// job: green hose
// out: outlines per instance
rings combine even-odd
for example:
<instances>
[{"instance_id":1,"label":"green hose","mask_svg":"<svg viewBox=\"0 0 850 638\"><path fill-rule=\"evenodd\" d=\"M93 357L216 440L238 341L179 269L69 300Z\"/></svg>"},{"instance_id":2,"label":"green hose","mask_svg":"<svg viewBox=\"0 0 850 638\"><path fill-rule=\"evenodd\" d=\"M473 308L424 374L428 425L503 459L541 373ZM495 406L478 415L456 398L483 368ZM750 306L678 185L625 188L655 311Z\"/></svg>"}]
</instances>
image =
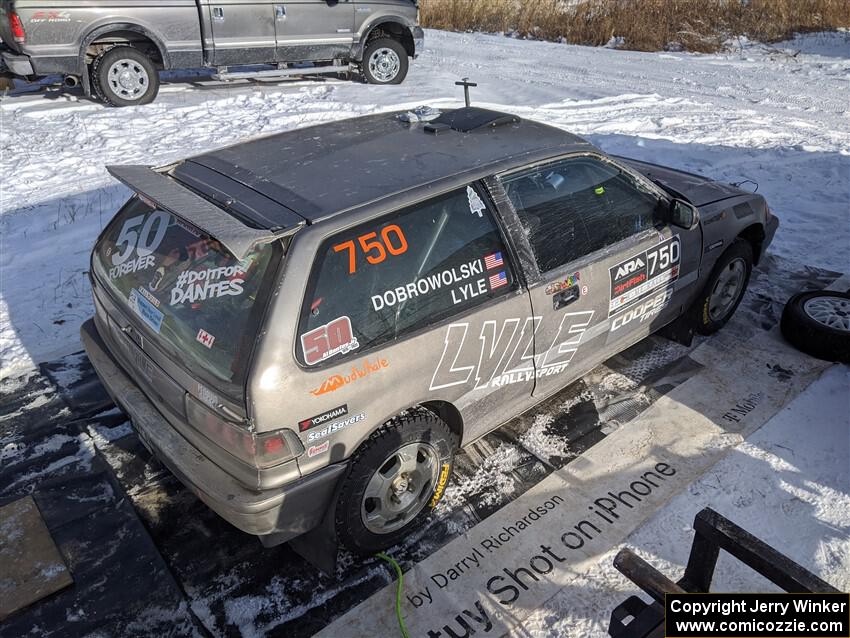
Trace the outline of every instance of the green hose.
<instances>
[{"instance_id":1,"label":"green hose","mask_svg":"<svg viewBox=\"0 0 850 638\"><path fill-rule=\"evenodd\" d=\"M404 579L402 571L398 563L393 558L382 552L375 555L390 564L395 570L398 580L396 598L396 613L402 637L405 638L410 638L403 619L401 607L401 598L403 589Z\"/></svg>"}]
</instances>

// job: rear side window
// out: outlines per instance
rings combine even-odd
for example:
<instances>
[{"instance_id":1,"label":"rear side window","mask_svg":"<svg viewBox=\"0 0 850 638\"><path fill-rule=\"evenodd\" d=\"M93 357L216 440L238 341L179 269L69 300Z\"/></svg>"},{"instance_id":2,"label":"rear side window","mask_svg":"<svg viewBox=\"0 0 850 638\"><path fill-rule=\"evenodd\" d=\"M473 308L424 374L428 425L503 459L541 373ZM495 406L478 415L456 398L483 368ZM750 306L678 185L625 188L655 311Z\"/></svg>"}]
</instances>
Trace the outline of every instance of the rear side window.
<instances>
[{"instance_id":1,"label":"rear side window","mask_svg":"<svg viewBox=\"0 0 850 638\"><path fill-rule=\"evenodd\" d=\"M502 295L515 288L515 281L500 234L488 207L475 189L467 187L400 211L391 215L345 231L324 242L319 251L302 312L298 349L300 361L308 365L315 365L354 351L361 352Z\"/></svg>"},{"instance_id":2,"label":"rear side window","mask_svg":"<svg viewBox=\"0 0 850 638\"><path fill-rule=\"evenodd\" d=\"M503 185L518 214L528 236L541 272L552 270L654 226L658 222L661 202L656 194L615 165L585 156L565 159L510 175L502 179Z\"/></svg>"}]
</instances>

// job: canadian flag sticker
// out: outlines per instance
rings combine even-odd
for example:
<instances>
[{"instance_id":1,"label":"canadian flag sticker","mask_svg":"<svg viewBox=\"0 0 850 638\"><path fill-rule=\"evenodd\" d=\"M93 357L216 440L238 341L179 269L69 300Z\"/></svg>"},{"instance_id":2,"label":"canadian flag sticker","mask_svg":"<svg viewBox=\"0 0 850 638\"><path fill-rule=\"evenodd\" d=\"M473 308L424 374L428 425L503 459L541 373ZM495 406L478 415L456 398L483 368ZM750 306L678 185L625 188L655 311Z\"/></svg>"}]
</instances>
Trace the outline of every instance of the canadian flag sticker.
<instances>
[{"instance_id":1,"label":"canadian flag sticker","mask_svg":"<svg viewBox=\"0 0 850 638\"><path fill-rule=\"evenodd\" d=\"M197 334L196 340L208 348L212 349L215 339L215 337L204 330L200 328Z\"/></svg>"}]
</instances>

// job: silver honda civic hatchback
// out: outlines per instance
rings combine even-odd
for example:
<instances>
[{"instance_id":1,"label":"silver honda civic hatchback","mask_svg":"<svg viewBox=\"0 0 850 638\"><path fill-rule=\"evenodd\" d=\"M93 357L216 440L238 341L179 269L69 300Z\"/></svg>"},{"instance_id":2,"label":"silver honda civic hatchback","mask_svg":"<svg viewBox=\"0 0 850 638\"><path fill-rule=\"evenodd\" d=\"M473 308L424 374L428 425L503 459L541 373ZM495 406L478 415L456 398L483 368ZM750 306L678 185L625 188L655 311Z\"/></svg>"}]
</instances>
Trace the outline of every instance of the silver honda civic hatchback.
<instances>
[{"instance_id":1,"label":"silver honda civic hatchback","mask_svg":"<svg viewBox=\"0 0 850 638\"><path fill-rule=\"evenodd\" d=\"M91 277L96 313L81 329L87 353L114 401L127 412L143 443L195 494L230 523L273 546L325 524L352 551L370 553L391 546L422 523L441 498L452 475L453 452L551 396L606 359L670 323L687 332L712 333L729 321L778 225L761 195L656 165L610 156L570 133L508 114L468 106L421 120L393 113L335 122L258 139L162 167L118 166L108 170L135 193L104 230L93 249Z\"/></svg>"}]
</instances>

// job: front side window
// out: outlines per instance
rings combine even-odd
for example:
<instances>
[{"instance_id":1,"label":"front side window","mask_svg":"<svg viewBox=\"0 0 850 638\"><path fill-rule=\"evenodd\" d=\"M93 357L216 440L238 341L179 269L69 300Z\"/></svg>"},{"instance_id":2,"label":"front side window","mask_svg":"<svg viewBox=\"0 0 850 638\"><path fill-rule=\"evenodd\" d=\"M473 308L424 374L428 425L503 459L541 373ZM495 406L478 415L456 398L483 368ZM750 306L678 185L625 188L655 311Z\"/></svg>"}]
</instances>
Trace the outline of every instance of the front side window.
<instances>
[{"instance_id":1,"label":"front side window","mask_svg":"<svg viewBox=\"0 0 850 638\"><path fill-rule=\"evenodd\" d=\"M299 360L308 365L315 365L354 352L365 352L368 348L389 341L506 293L515 288L515 281L501 237L488 206L474 188L467 187L427 201L343 232L324 242L319 250L302 312L298 342Z\"/></svg>"},{"instance_id":2,"label":"front side window","mask_svg":"<svg viewBox=\"0 0 850 638\"><path fill-rule=\"evenodd\" d=\"M547 272L654 226L658 221L662 202L656 193L615 165L589 156L580 156L565 159L512 174L502 179L503 185L526 231L541 272Z\"/></svg>"}]
</instances>

